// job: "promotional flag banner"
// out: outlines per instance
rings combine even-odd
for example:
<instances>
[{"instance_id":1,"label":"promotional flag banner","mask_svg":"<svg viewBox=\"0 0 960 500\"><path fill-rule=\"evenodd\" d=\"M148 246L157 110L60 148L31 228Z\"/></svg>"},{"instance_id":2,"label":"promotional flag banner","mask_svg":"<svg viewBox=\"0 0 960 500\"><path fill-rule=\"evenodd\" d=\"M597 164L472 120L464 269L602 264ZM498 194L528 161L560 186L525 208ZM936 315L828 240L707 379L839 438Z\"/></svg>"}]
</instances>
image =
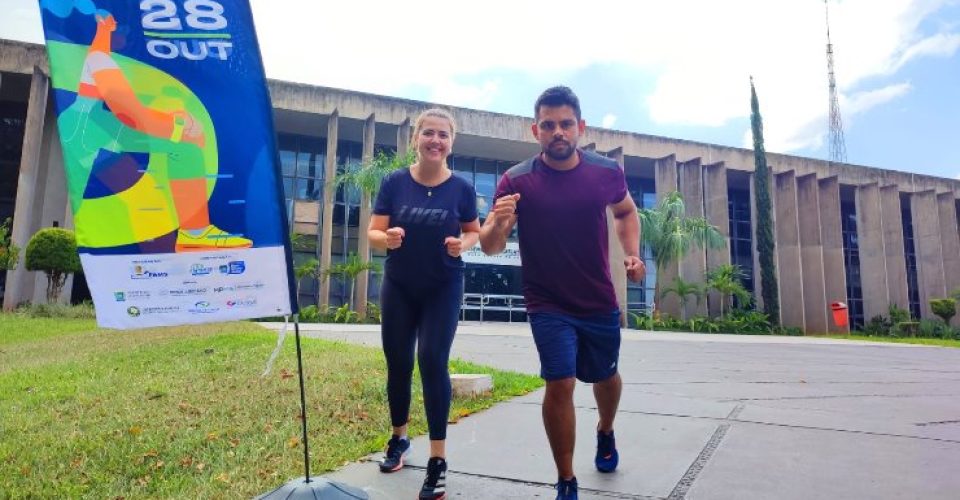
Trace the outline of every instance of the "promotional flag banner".
<instances>
[{"instance_id":1,"label":"promotional flag banner","mask_svg":"<svg viewBox=\"0 0 960 500\"><path fill-rule=\"evenodd\" d=\"M284 315L293 312L285 210L279 185L272 111L249 4L246 0L40 0L70 203L83 270L95 304L99 324L110 328L133 328Z\"/></svg>"}]
</instances>

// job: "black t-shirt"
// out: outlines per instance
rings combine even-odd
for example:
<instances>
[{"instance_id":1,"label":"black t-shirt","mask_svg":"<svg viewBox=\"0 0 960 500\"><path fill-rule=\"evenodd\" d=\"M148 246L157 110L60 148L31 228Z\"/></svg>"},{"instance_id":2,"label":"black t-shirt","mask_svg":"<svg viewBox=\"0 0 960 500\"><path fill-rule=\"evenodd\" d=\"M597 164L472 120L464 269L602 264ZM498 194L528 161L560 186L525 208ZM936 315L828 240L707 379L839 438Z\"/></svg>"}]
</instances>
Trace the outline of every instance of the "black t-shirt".
<instances>
[{"instance_id":1,"label":"black t-shirt","mask_svg":"<svg viewBox=\"0 0 960 500\"><path fill-rule=\"evenodd\" d=\"M390 216L389 227L401 227L406 232L401 247L387 252L385 272L389 278L402 281L420 282L428 280L442 281L461 276L464 264L461 258L453 258L448 255L444 241L448 236L459 237L461 233L461 223L470 222L478 218L475 188L468 182L455 174L439 185L432 188L416 183L407 167L387 175L382 182L373 210L373 214Z\"/></svg>"}]
</instances>

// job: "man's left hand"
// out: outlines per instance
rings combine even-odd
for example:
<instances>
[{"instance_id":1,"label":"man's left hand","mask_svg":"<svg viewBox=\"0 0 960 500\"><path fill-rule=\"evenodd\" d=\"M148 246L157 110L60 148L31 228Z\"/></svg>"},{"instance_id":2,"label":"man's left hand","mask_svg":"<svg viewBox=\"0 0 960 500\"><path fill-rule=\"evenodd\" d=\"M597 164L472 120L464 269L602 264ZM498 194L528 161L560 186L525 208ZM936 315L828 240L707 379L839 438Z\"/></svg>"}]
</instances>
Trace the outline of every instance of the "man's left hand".
<instances>
[{"instance_id":1,"label":"man's left hand","mask_svg":"<svg viewBox=\"0 0 960 500\"><path fill-rule=\"evenodd\" d=\"M627 274L628 279L633 282L639 282L645 277L645 265L642 259L636 256L628 256L624 258L624 264Z\"/></svg>"}]
</instances>

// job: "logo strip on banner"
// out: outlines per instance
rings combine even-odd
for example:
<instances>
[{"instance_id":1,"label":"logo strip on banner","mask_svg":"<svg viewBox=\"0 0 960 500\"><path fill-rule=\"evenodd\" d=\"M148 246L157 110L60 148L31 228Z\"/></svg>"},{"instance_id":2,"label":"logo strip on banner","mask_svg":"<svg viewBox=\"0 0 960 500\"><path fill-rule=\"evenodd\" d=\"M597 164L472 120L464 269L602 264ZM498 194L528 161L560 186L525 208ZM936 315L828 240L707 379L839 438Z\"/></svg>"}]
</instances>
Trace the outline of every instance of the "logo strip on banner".
<instances>
[{"instance_id":1,"label":"logo strip on banner","mask_svg":"<svg viewBox=\"0 0 960 500\"><path fill-rule=\"evenodd\" d=\"M285 211L278 176L270 102L248 1L242 0L154 0L135 2L124 0L40 0L69 196L81 259L101 327L130 328L230 320L290 314L292 293Z\"/></svg>"}]
</instances>

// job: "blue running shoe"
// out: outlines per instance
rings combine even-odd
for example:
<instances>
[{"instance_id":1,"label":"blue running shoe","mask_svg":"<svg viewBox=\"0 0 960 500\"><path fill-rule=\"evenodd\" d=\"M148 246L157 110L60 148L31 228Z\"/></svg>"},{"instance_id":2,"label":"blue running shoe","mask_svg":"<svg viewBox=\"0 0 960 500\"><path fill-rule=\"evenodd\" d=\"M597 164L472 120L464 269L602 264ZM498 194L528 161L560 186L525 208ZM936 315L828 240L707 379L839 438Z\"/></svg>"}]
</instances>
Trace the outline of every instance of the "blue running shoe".
<instances>
[{"instance_id":1,"label":"blue running shoe","mask_svg":"<svg viewBox=\"0 0 960 500\"><path fill-rule=\"evenodd\" d=\"M568 480L559 479L555 487L558 491L556 500L578 500L578 486L576 476Z\"/></svg>"},{"instance_id":2,"label":"blue running shoe","mask_svg":"<svg viewBox=\"0 0 960 500\"><path fill-rule=\"evenodd\" d=\"M619 455L616 449L614 433L611 429L609 435L598 430L597 435L597 450L595 460L595 465L598 471L602 473L611 473L618 467Z\"/></svg>"},{"instance_id":3,"label":"blue running shoe","mask_svg":"<svg viewBox=\"0 0 960 500\"><path fill-rule=\"evenodd\" d=\"M411 451L411 446L408 439L402 439L394 434L388 442L387 448L384 459L379 465L381 472L388 473L399 471L404 466L404 459Z\"/></svg>"}]
</instances>

